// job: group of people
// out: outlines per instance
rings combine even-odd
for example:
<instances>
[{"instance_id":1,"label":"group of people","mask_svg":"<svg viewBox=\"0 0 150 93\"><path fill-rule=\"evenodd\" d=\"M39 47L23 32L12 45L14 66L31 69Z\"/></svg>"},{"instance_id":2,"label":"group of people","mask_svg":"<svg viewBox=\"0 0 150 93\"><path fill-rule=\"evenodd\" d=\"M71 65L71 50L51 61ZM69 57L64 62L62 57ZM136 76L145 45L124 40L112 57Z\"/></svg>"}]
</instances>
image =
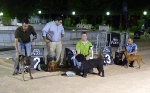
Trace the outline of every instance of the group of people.
<instances>
[{"instance_id":1,"label":"group of people","mask_svg":"<svg viewBox=\"0 0 150 93\"><path fill-rule=\"evenodd\" d=\"M56 58L56 61L59 66L60 63L61 54L62 48L62 43L61 41L63 40L65 32L62 23L62 19L61 17L57 17L53 20L55 21L48 22L42 30L42 33L43 39L46 43L48 55L57 57ZM32 26L30 25L29 24L29 20L26 18L25 17L22 21L22 26L20 26L16 29L15 34L15 41L16 58L20 57L18 56L22 54L23 54L22 50L25 49L25 56L30 56L31 52L31 40L30 36L32 33L34 39L38 38L36 32ZM86 60L90 60L89 59L92 54L92 50L91 52L90 48L92 45L92 44L87 38L87 34L86 32L82 32L81 35L81 40L76 44L76 48L77 54L83 54L85 56ZM128 55L135 55L137 52L137 45L134 43L132 38L129 38L127 44L126 43L125 48L128 53ZM81 63L76 60L74 62L74 66L80 68L78 69L82 70L81 65ZM13 69L17 70L16 71L16 73L19 73L20 69L18 64L18 67ZM93 73L93 69L92 68L89 72L89 73ZM125 59L123 62L124 63L123 65L127 64L126 63ZM132 61L131 66L133 66L133 62Z\"/></svg>"}]
</instances>

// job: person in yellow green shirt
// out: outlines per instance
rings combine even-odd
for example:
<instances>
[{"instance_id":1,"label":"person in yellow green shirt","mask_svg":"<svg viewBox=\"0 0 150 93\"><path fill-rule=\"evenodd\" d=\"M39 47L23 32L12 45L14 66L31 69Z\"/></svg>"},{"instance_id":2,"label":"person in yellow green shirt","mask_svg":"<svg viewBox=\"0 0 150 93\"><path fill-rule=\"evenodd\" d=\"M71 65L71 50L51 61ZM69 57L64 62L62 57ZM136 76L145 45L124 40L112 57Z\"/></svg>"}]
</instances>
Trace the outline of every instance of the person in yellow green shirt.
<instances>
[{"instance_id":1,"label":"person in yellow green shirt","mask_svg":"<svg viewBox=\"0 0 150 93\"><path fill-rule=\"evenodd\" d=\"M83 54L86 58L86 60L90 60L89 59L92 54L92 50L90 50L90 47L92 47L92 43L91 42L87 40L87 33L86 32L82 32L81 35L81 39L78 43L77 41L76 47L77 55L79 54ZM81 62L78 62L75 58L74 60L73 63L74 61L74 66L76 66L81 70L82 70L81 66ZM89 73L93 73L93 69L92 68L89 72Z\"/></svg>"}]
</instances>

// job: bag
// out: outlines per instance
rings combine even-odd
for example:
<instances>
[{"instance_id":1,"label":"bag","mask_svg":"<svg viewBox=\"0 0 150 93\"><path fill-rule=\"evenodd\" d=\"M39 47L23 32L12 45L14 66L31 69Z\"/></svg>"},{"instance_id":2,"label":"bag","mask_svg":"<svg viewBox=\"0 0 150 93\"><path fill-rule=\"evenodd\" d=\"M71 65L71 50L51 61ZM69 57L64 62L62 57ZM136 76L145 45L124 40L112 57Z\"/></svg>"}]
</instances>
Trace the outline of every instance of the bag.
<instances>
[{"instance_id":1,"label":"bag","mask_svg":"<svg viewBox=\"0 0 150 93\"><path fill-rule=\"evenodd\" d=\"M74 67L74 64L72 59L71 59L74 55L72 51L70 49L66 48L65 47L66 55L66 64L68 68Z\"/></svg>"}]
</instances>

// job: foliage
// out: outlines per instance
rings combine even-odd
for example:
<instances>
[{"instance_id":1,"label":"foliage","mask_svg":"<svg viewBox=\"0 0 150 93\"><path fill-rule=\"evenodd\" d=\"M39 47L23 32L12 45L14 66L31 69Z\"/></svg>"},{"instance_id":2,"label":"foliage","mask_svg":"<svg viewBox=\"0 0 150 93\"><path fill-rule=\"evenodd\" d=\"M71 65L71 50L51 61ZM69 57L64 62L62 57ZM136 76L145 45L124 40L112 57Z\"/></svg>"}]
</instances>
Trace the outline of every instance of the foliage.
<instances>
[{"instance_id":1,"label":"foliage","mask_svg":"<svg viewBox=\"0 0 150 93\"><path fill-rule=\"evenodd\" d=\"M6 25L10 25L11 23L11 18L7 17L3 17L2 21L3 19L3 24Z\"/></svg>"},{"instance_id":2,"label":"foliage","mask_svg":"<svg viewBox=\"0 0 150 93\"><path fill-rule=\"evenodd\" d=\"M143 19L141 19L137 21L138 23L138 28L141 29L141 27L145 22L145 20Z\"/></svg>"},{"instance_id":3,"label":"foliage","mask_svg":"<svg viewBox=\"0 0 150 93\"><path fill-rule=\"evenodd\" d=\"M119 27L119 31L122 32L123 28L121 24Z\"/></svg>"},{"instance_id":4,"label":"foliage","mask_svg":"<svg viewBox=\"0 0 150 93\"><path fill-rule=\"evenodd\" d=\"M65 18L64 21L64 25L66 26L70 26L71 24L71 18Z\"/></svg>"},{"instance_id":5,"label":"foliage","mask_svg":"<svg viewBox=\"0 0 150 93\"><path fill-rule=\"evenodd\" d=\"M99 24L96 24L94 27L94 29L99 29Z\"/></svg>"},{"instance_id":6,"label":"foliage","mask_svg":"<svg viewBox=\"0 0 150 93\"><path fill-rule=\"evenodd\" d=\"M101 25L105 25L106 24L106 20L103 20L101 24Z\"/></svg>"},{"instance_id":7,"label":"foliage","mask_svg":"<svg viewBox=\"0 0 150 93\"><path fill-rule=\"evenodd\" d=\"M81 24L86 24L87 23L87 19L83 19L79 21L81 21Z\"/></svg>"},{"instance_id":8,"label":"foliage","mask_svg":"<svg viewBox=\"0 0 150 93\"><path fill-rule=\"evenodd\" d=\"M134 32L139 30L138 27L139 26L133 26L129 28L129 31Z\"/></svg>"}]
</instances>

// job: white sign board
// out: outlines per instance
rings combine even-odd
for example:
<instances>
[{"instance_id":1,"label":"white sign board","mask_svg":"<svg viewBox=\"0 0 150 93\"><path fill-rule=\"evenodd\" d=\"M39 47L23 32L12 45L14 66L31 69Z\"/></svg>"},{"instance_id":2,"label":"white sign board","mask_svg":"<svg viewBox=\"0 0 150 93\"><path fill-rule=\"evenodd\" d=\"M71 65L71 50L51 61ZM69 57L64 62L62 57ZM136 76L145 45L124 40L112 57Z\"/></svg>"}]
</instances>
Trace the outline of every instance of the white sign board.
<instances>
[{"instance_id":1,"label":"white sign board","mask_svg":"<svg viewBox=\"0 0 150 93\"><path fill-rule=\"evenodd\" d=\"M100 25L99 28L99 30L105 31L109 31L110 30L108 25Z\"/></svg>"}]
</instances>

